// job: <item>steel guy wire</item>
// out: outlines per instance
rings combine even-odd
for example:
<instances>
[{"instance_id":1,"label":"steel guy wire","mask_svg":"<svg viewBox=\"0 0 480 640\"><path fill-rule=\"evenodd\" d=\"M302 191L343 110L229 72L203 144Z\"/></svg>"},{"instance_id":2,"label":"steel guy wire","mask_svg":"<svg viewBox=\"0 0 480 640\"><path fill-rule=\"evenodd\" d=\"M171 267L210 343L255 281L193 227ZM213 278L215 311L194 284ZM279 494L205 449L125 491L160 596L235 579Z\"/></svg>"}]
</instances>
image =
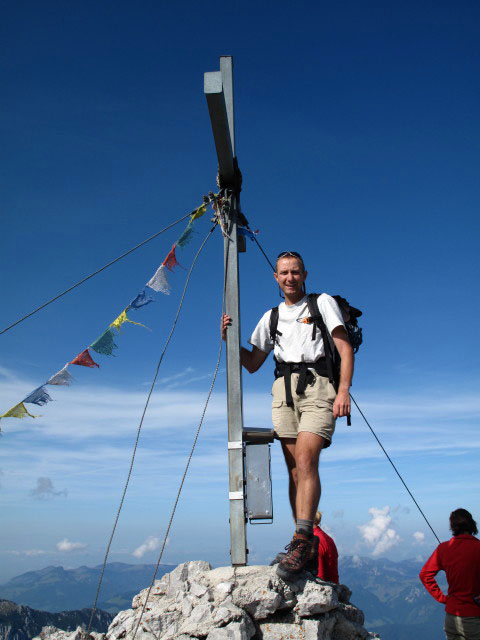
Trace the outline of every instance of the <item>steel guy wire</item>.
<instances>
[{"instance_id":1,"label":"steel guy wire","mask_svg":"<svg viewBox=\"0 0 480 640\"><path fill-rule=\"evenodd\" d=\"M371 432L395 471L414 503L423 517L428 526L439 543L440 543L440 540L415 498L403 479L403 478L379 439L371 426L352 395L350 393L350 396L360 414L369 428Z\"/></svg>"},{"instance_id":2,"label":"steel guy wire","mask_svg":"<svg viewBox=\"0 0 480 640\"><path fill-rule=\"evenodd\" d=\"M216 380L221 360L221 356L223 347L223 339L221 335L216 365L212 381L202 413L198 427L194 437L191 449L176 497L172 511L164 537L152 579L132 638L134 640L138 631L140 625L153 587L168 538L183 487L198 439L210 399ZM224 241L228 243L225 254L224 273L222 304L222 313L225 309L226 277L229 253L231 240L227 236ZM156 635L150 627L150 630L157 639Z\"/></svg>"},{"instance_id":3,"label":"steel guy wire","mask_svg":"<svg viewBox=\"0 0 480 640\"><path fill-rule=\"evenodd\" d=\"M137 449L141 431L146 413L156 382L162 361L176 327L192 272L197 260L207 241L213 232L217 224L215 223L206 236L196 254L190 267L173 324L160 356L150 388L147 397L137 431L135 443L133 449L128 473L113 527L107 547L98 583L93 607L88 627L87 633L90 632L93 617L97 607L98 599L111 546L117 526L129 483L133 469Z\"/></svg>"},{"instance_id":4,"label":"steel guy wire","mask_svg":"<svg viewBox=\"0 0 480 640\"><path fill-rule=\"evenodd\" d=\"M22 322L36 313L65 295L98 274L143 246L160 235L174 226L192 215L192 213L189 213L154 234L148 238L125 252L116 258L82 279L59 294L44 303L29 313L20 318L16 321L0 331L0 335L1 335Z\"/></svg>"}]
</instances>

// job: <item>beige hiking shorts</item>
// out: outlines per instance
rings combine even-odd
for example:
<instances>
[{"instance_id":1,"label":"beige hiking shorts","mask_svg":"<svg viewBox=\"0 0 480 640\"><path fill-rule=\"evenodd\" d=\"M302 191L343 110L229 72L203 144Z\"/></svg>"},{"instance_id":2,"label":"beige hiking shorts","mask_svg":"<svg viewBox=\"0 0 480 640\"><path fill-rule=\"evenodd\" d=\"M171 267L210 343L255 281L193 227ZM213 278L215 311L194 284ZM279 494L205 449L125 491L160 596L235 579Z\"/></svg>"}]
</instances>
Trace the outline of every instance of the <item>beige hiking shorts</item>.
<instances>
[{"instance_id":1,"label":"beige hiking shorts","mask_svg":"<svg viewBox=\"0 0 480 640\"><path fill-rule=\"evenodd\" d=\"M326 377L320 376L313 371L314 382L306 385L305 394L297 395L296 390L299 374L291 373L291 387L293 402L293 406L287 406L285 396L285 383L283 377L277 378L272 386L272 419L276 435L280 438L297 438L298 433L303 431L317 434L325 439L325 448L330 446L335 427L335 420L333 416L333 405L336 395L335 389Z\"/></svg>"}]
</instances>

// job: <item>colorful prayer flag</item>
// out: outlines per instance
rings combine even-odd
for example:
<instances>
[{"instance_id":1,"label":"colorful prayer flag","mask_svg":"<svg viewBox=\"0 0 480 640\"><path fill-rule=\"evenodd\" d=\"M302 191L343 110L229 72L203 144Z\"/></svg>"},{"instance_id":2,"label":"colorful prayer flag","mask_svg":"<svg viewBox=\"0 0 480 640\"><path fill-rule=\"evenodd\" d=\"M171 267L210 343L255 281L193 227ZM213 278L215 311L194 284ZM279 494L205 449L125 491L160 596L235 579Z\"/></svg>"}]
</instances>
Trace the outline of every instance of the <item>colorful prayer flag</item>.
<instances>
[{"instance_id":1,"label":"colorful prayer flag","mask_svg":"<svg viewBox=\"0 0 480 640\"><path fill-rule=\"evenodd\" d=\"M158 292L166 294L170 294L170 288L165 267L162 263L154 275L145 285L149 287Z\"/></svg>"},{"instance_id":2,"label":"colorful prayer flag","mask_svg":"<svg viewBox=\"0 0 480 640\"><path fill-rule=\"evenodd\" d=\"M55 374L48 380L46 384L53 385L60 385L69 386L73 380L73 376L68 372L67 368L69 367L67 363L62 369Z\"/></svg>"},{"instance_id":3,"label":"colorful prayer flag","mask_svg":"<svg viewBox=\"0 0 480 640\"><path fill-rule=\"evenodd\" d=\"M89 346L93 349L98 353L109 356L113 354L114 349L118 348L114 341L115 334L114 334L113 330L109 328L95 341Z\"/></svg>"},{"instance_id":4,"label":"colorful prayer flag","mask_svg":"<svg viewBox=\"0 0 480 640\"><path fill-rule=\"evenodd\" d=\"M179 264L176 258L175 252L176 244L174 244L162 264L163 265L167 267L170 271L173 271L173 268Z\"/></svg>"},{"instance_id":5,"label":"colorful prayer flag","mask_svg":"<svg viewBox=\"0 0 480 640\"><path fill-rule=\"evenodd\" d=\"M127 309L125 309L109 326L117 329L117 331L120 331L120 327L126 322L130 323L147 328L143 324L136 322L133 321L128 318L126 313Z\"/></svg>"},{"instance_id":6,"label":"colorful prayer flag","mask_svg":"<svg viewBox=\"0 0 480 640\"><path fill-rule=\"evenodd\" d=\"M33 418L39 417L32 414L30 414L23 403L22 401L16 405L7 411L7 412L0 416L0 418L5 418L10 417L15 418L19 418L21 419L27 416L27 415Z\"/></svg>"},{"instance_id":7,"label":"colorful prayer flag","mask_svg":"<svg viewBox=\"0 0 480 640\"><path fill-rule=\"evenodd\" d=\"M53 400L52 399L43 385L30 393L23 401L25 403L32 403L37 405L42 406Z\"/></svg>"},{"instance_id":8,"label":"colorful prayer flag","mask_svg":"<svg viewBox=\"0 0 480 640\"><path fill-rule=\"evenodd\" d=\"M190 217L191 217L191 221L194 221L204 215L206 212L207 204L203 204L193 212Z\"/></svg>"},{"instance_id":9,"label":"colorful prayer flag","mask_svg":"<svg viewBox=\"0 0 480 640\"><path fill-rule=\"evenodd\" d=\"M182 248L184 247L191 242L194 233L193 228L193 220L190 220L187 226L177 242L176 245Z\"/></svg>"},{"instance_id":10,"label":"colorful prayer flag","mask_svg":"<svg viewBox=\"0 0 480 640\"><path fill-rule=\"evenodd\" d=\"M154 300L154 298L146 293L144 288L129 305L129 308L138 309L148 304Z\"/></svg>"},{"instance_id":11,"label":"colorful prayer flag","mask_svg":"<svg viewBox=\"0 0 480 640\"><path fill-rule=\"evenodd\" d=\"M89 353L88 348L76 356L76 358L67 364L73 364L92 368L101 366L95 363Z\"/></svg>"}]
</instances>

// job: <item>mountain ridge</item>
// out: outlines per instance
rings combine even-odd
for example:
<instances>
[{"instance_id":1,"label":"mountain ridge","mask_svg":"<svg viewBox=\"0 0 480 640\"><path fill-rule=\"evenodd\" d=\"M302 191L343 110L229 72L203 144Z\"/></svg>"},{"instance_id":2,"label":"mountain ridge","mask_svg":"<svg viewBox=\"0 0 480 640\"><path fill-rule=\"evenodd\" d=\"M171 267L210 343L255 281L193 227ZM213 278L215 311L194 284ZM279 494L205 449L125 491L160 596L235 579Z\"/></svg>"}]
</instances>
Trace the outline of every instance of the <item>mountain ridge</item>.
<instances>
[{"instance_id":1,"label":"mountain ridge","mask_svg":"<svg viewBox=\"0 0 480 640\"><path fill-rule=\"evenodd\" d=\"M352 590L352 602L364 612L367 627L390 640L409 640L413 637L420 637L424 640L436 640L443 626L444 608L435 601L423 587L417 576L423 563L412 558L399 562L382 558L377 559L352 556L341 556L339 563L340 580ZM101 566L89 567L83 565L75 569L67 569L51 565L38 571L30 571L15 577L0 587L0 597L38 609L54 612L79 609L92 605ZM130 608L133 596L150 584L155 565L132 565L125 563L109 563L106 568L99 605L102 610L113 613ZM158 579L173 569L175 565L160 565Z\"/></svg>"},{"instance_id":2,"label":"mountain ridge","mask_svg":"<svg viewBox=\"0 0 480 640\"><path fill-rule=\"evenodd\" d=\"M91 567L84 565L74 569L66 569L61 566L50 565L42 569L23 573L0 586L0 598L21 604L35 609L54 613L62 611L86 608L93 604L102 565ZM137 592L150 584L156 566L152 564L130 564L117 562L107 564L102 582L101 601L99 607L113 613L129 606L132 598ZM176 565L160 565L157 575L158 579L165 573L174 569ZM120 601L116 604L109 601L120 597Z\"/></svg>"},{"instance_id":3,"label":"mountain ridge","mask_svg":"<svg viewBox=\"0 0 480 640\"><path fill-rule=\"evenodd\" d=\"M92 610L85 608L80 610L66 611L55 613L40 611L24 605L19 605L8 600L0 599L0 640L29 640L40 633L44 626L53 626L66 631L72 631L80 626L86 628L89 622ZM97 608L92 621L92 631L105 632L115 616Z\"/></svg>"}]
</instances>

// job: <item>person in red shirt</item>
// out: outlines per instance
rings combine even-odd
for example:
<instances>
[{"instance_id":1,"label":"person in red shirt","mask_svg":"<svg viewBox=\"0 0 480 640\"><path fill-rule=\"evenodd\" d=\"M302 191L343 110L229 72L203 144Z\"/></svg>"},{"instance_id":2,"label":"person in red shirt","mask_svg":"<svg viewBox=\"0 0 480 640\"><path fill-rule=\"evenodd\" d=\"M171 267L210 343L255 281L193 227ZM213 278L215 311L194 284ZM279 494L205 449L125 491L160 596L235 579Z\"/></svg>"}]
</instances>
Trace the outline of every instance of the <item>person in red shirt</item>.
<instances>
[{"instance_id":1,"label":"person in red shirt","mask_svg":"<svg viewBox=\"0 0 480 640\"><path fill-rule=\"evenodd\" d=\"M444 629L447 640L480 640L480 541L475 536L478 532L477 525L472 516L467 510L459 508L450 514L450 526L453 536L449 541L441 543L427 561L419 574L420 579L433 598L445 605L446 616ZM441 570L445 571L448 584L448 595L444 594L435 579L436 574Z\"/></svg>"},{"instance_id":2,"label":"person in red shirt","mask_svg":"<svg viewBox=\"0 0 480 640\"><path fill-rule=\"evenodd\" d=\"M317 510L314 520L315 525L312 533L318 538L318 567L317 576L323 580L339 584L338 567L338 552L334 540L320 528L322 514Z\"/></svg>"}]
</instances>

